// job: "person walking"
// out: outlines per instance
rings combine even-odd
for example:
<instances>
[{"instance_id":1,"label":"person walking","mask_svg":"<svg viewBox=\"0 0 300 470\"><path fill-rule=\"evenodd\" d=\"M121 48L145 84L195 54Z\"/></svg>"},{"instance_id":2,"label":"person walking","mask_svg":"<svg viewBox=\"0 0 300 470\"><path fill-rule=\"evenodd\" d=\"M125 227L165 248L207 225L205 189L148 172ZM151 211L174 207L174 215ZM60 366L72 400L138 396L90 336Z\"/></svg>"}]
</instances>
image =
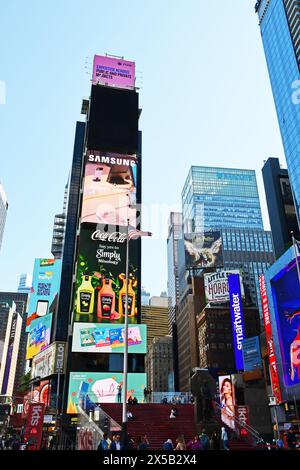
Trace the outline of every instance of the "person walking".
<instances>
[{"instance_id":1,"label":"person walking","mask_svg":"<svg viewBox=\"0 0 300 470\"><path fill-rule=\"evenodd\" d=\"M102 438L98 446L97 450L104 451L109 450L108 434L106 433L104 433Z\"/></svg>"},{"instance_id":2,"label":"person walking","mask_svg":"<svg viewBox=\"0 0 300 470\"><path fill-rule=\"evenodd\" d=\"M221 438L224 451L225 450L230 450L228 446L228 435L226 430L225 427L222 427L221 430Z\"/></svg>"},{"instance_id":3,"label":"person walking","mask_svg":"<svg viewBox=\"0 0 300 470\"><path fill-rule=\"evenodd\" d=\"M168 451L172 451L174 448L173 443L171 439L166 439L168 440L164 442L163 446L163 450Z\"/></svg>"},{"instance_id":4,"label":"person walking","mask_svg":"<svg viewBox=\"0 0 300 470\"><path fill-rule=\"evenodd\" d=\"M219 431L215 430L212 435L210 440L211 450L214 450L219 451L220 449L220 435Z\"/></svg>"},{"instance_id":5,"label":"person walking","mask_svg":"<svg viewBox=\"0 0 300 470\"><path fill-rule=\"evenodd\" d=\"M204 429L202 429L202 431L200 435L200 439L203 451L204 450L210 450L210 443L208 435L206 434L206 430Z\"/></svg>"},{"instance_id":6,"label":"person walking","mask_svg":"<svg viewBox=\"0 0 300 470\"><path fill-rule=\"evenodd\" d=\"M177 445L176 444L175 450L186 450L186 446L184 437L185 436L181 435L177 437L176 441Z\"/></svg>"}]
</instances>

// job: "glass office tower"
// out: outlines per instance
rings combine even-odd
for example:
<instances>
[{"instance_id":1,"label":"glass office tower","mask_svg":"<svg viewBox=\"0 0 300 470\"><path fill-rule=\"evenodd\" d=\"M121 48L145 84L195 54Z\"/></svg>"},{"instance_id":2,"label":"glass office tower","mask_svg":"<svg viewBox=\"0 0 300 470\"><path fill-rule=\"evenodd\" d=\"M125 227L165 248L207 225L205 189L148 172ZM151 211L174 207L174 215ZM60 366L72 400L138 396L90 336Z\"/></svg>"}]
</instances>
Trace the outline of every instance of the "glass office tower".
<instances>
[{"instance_id":1,"label":"glass office tower","mask_svg":"<svg viewBox=\"0 0 300 470\"><path fill-rule=\"evenodd\" d=\"M187 177L182 193L182 199L183 215L185 232L196 232L216 228L238 228L259 229L263 230L263 224L256 179L255 171L253 170L207 167L199 166L192 166Z\"/></svg>"},{"instance_id":2,"label":"glass office tower","mask_svg":"<svg viewBox=\"0 0 300 470\"><path fill-rule=\"evenodd\" d=\"M300 214L300 89L299 85L300 73L300 44L299 40L300 24L300 0L261 0L256 2L255 9L259 18L259 23L268 69L282 138L288 169L291 184L295 201L296 210L299 224Z\"/></svg>"}]
</instances>

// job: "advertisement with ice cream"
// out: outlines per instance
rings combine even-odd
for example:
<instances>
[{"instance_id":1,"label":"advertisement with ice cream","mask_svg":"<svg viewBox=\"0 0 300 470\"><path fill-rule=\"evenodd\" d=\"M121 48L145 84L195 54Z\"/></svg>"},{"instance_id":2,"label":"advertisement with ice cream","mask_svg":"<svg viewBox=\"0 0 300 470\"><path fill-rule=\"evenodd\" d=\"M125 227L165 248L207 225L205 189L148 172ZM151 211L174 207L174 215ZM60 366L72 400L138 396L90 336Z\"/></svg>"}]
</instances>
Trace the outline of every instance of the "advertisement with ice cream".
<instances>
[{"instance_id":1,"label":"advertisement with ice cream","mask_svg":"<svg viewBox=\"0 0 300 470\"><path fill-rule=\"evenodd\" d=\"M121 389L121 400L123 400L123 373L117 373L71 372L70 375L67 412L70 414L78 412L78 404L85 409L92 409L98 403L117 403L120 399L117 392ZM147 384L147 378L145 373L128 373L127 401L130 396L133 398L136 397L139 403L144 399L143 391Z\"/></svg>"}]
</instances>

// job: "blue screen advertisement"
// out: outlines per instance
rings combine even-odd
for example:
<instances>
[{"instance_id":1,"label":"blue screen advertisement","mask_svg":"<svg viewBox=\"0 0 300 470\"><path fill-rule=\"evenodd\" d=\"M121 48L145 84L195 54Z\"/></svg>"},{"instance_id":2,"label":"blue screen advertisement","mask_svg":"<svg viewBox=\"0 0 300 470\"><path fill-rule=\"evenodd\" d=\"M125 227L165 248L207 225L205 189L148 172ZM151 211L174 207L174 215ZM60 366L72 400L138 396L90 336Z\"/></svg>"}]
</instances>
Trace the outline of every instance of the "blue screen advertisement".
<instances>
[{"instance_id":1,"label":"blue screen advertisement","mask_svg":"<svg viewBox=\"0 0 300 470\"><path fill-rule=\"evenodd\" d=\"M238 370L243 370L243 362L242 343L245 338L244 325L242 305L242 298L241 294L239 274L231 274L228 276L228 280L230 303L230 308L232 323L232 329L234 344L234 349L236 368Z\"/></svg>"},{"instance_id":2,"label":"blue screen advertisement","mask_svg":"<svg viewBox=\"0 0 300 470\"><path fill-rule=\"evenodd\" d=\"M300 383L300 283L298 277L296 265L294 261L293 264L289 265L271 280L271 284L278 334L281 357L280 361L283 369L283 378L284 382L287 387Z\"/></svg>"},{"instance_id":3,"label":"blue screen advertisement","mask_svg":"<svg viewBox=\"0 0 300 470\"><path fill-rule=\"evenodd\" d=\"M257 369L262 368L262 365L260 349L260 345L258 336L257 336L243 340L242 345L243 362L245 371L251 371Z\"/></svg>"},{"instance_id":4,"label":"blue screen advertisement","mask_svg":"<svg viewBox=\"0 0 300 470\"><path fill-rule=\"evenodd\" d=\"M42 317L50 313L51 305L59 291L61 274L61 259L39 259L35 259L32 283L29 300L28 314L26 324L26 331L30 333L30 325L32 321L40 317Z\"/></svg>"}]
</instances>

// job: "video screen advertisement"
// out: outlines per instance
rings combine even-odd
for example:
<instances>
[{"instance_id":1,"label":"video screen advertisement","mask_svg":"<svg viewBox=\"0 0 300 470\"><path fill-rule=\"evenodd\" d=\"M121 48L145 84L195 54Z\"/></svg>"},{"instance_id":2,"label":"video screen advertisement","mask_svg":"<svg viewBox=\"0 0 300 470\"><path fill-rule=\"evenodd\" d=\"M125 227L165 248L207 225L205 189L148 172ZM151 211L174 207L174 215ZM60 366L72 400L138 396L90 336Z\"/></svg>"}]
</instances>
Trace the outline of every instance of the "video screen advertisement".
<instances>
[{"instance_id":1,"label":"video screen advertisement","mask_svg":"<svg viewBox=\"0 0 300 470\"><path fill-rule=\"evenodd\" d=\"M74 322L87 323L106 323L123 324L125 320L126 290L126 253L127 227L114 227L100 224L85 224L81 226L77 264L76 281L74 296ZM129 274L128 287L128 318L129 324L138 323L138 284L140 284L139 253L139 240L130 240Z\"/></svg>"},{"instance_id":2,"label":"video screen advertisement","mask_svg":"<svg viewBox=\"0 0 300 470\"><path fill-rule=\"evenodd\" d=\"M84 323L74 323L73 334L72 352L108 353L124 353L124 329L125 325L98 324ZM133 325L128 327L128 352L146 354L147 350L146 344L147 336L146 325L140 325Z\"/></svg>"},{"instance_id":3,"label":"video screen advertisement","mask_svg":"<svg viewBox=\"0 0 300 470\"><path fill-rule=\"evenodd\" d=\"M51 334L52 320L53 315L51 312L50 314L40 317L32 321L30 325L30 330L28 336L27 348L26 353L26 360L32 359L36 355L45 349L50 345L51 338Z\"/></svg>"},{"instance_id":4,"label":"video screen advertisement","mask_svg":"<svg viewBox=\"0 0 300 470\"><path fill-rule=\"evenodd\" d=\"M243 361L242 343L245 338L244 318L242 306L242 299L240 285L240 278L239 274L230 274L228 277L229 292L230 302L230 308L232 324L232 331L234 343L234 350L236 367L237 371L242 371L244 366Z\"/></svg>"},{"instance_id":5,"label":"video screen advertisement","mask_svg":"<svg viewBox=\"0 0 300 470\"><path fill-rule=\"evenodd\" d=\"M235 419L234 421L235 413L235 407L236 403L235 396L235 388L230 375L225 375L223 376L219 376L218 380L219 382L220 404L221 406L221 421L232 429L235 429Z\"/></svg>"},{"instance_id":6,"label":"video screen advertisement","mask_svg":"<svg viewBox=\"0 0 300 470\"><path fill-rule=\"evenodd\" d=\"M135 62L125 60L120 58L116 58L104 56L95 55L93 63L93 73L92 82L94 85L99 84L109 86L114 86L119 88L130 89L135 89Z\"/></svg>"},{"instance_id":7,"label":"video screen advertisement","mask_svg":"<svg viewBox=\"0 0 300 470\"><path fill-rule=\"evenodd\" d=\"M259 337L255 336L242 341L242 349L243 359L244 371L251 371L257 369L262 369L262 364L260 348Z\"/></svg>"},{"instance_id":8,"label":"video screen advertisement","mask_svg":"<svg viewBox=\"0 0 300 470\"><path fill-rule=\"evenodd\" d=\"M136 206L137 200L137 162L136 155L131 155L119 154L97 151L87 151L84 176L83 194L81 216L81 223L96 223L124 226L127 226L127 218L131 227L136 227L137 223L136 216L136 209L129 206Z\"/></svg>"},{"instance_id":9,"label":"video screen advertisement","mask_svg":"<svg viewBox=\"0 0 300 470\"><path fill-rule=\"evenodd\" d=\"M280 360L283 370L283 378L286 388L300 383L300 283L298 277L296 264L294 262L288 266L274 277L271 281L271 285L278 336L281 356Z\"/></svg>"},{"instance_id":10,"label":"video screen advertisement","mask_svg":"<svg viewBox=\"0 0 300 470\"><path fill-rule=\"evenodd\" d=\"M115 403L122 402L123 398L123 373L116 373L70 372L67 413L72 414L78 412L78 405L84 405L85 410L91 408L98 403ZM147 382L146 374L142 373L128 373L127 400L131 396L132 398L136 397L139 403L144 398L143 391L146 386ZM118 398L118 393L121 386L121 399Z\"/></svg>"},{"instance_id":11,"label":"video screen advertisement","mask_svg":"<svg viewBox=\"0 0 300 470\"><path fill-rule=\"evenodd\" d=\"M51 305L59 291L60 285L62 261L59 259L35 259L34 266L32 284L29 300L28 313L26 324L26 331L30 333L30 323L35 319L47 315Z\"/></svg>"},{"instance_id":12,"label":"video screen advertisement","mask_svg":"<svg viewBox=\"0 0 300 470\"><path fill-rule=\"evenodd\" d=\"M201 268L223 266L223 261L222 240L220 231L208 231L210 232L194 233L188 233L184 234L184 241L186 265L187 268Z\"/></svg>"}]
</instances>

